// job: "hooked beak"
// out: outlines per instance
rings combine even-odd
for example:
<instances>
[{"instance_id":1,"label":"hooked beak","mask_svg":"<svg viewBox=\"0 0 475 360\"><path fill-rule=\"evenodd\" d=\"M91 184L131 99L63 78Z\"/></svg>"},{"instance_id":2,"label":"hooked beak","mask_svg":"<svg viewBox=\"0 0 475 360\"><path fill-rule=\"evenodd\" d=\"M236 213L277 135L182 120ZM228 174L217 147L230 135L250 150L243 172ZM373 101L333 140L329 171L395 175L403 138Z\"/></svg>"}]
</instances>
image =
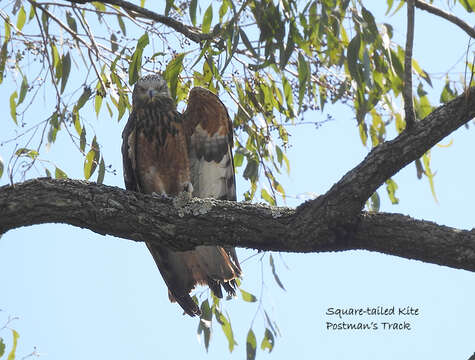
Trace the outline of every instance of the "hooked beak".
<instances>
[{"instance_id":1,"label":"hooked beak","mask_svg":"<svg viewBox=\"0 0 475 360\"><path fill-rule=\"evenodd\" d=\"M154 96L156 96L158 92L155 90L153 89L149 89L147 93L150 100L152 100Z\"/></svg>"}]
</instances>

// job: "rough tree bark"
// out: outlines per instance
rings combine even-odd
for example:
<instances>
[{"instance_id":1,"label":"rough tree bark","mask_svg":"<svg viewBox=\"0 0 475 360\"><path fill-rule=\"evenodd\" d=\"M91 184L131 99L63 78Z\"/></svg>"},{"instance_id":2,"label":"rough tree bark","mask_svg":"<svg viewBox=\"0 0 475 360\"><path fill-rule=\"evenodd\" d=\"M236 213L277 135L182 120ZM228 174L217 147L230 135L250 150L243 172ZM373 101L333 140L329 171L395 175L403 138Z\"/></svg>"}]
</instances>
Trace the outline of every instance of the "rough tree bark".
<instances>
[{"instance_id":1,"label":"rough tree bark","mask_svg":"<svg viewBox=\"0 0 475 360\"><path fill-rule=\"evenodd\" d=\"M217 244L268 250L299 252L339 251L355 249L365 249L467 270L475 271L475 232L454 229L396 214L362 212L365 201L389 178L455 130L475 117L475 87L437 109L409 130L373 149L361 163L349 172L325 194L294 209L271 207L256 204L231 202L208 199L188 199L182 196L172 199L130 192L117 188L74 180L38 179L0 188L0 234L17 227L52 222L66 223L95 231L100 234L108 234L132 240L156 242L177 249L189 249L199 245Z\"/></svg>"}]
</instances>

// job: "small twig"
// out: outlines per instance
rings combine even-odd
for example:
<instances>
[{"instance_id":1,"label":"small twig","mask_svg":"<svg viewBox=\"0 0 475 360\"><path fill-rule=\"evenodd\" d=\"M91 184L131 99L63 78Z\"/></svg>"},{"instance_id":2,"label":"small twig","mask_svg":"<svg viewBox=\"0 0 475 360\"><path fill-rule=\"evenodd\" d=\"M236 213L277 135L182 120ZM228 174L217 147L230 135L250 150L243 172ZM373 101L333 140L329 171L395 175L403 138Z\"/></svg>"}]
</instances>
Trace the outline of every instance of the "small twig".
<instances>
[{"instance_id":1,"label":"small twig","mask_svg":"<svg viewBox=\"0 0 475 360\"><path fill-rule=\"evenodd\" d=\"M415 117L413 104L412 87L412 53L414 34L414 0L409 0L406 2L407 6L407 33L406 37L405 60L405 73L403 94L404 102L406 129L411 129L414 125L415 121Z\"/></svg>"},{"instance_id":2,"label":"small twig","mask_svg":"<svg viewBox=\"0 0 475 360\"><path fill-rule=\"evenodd\" d=\"M441 17L458 26L470 36L475 38L475 28L474 28L456 16L445 11L421 0L415 0L415 6L420 9L427 11L433 14Z\"/></svg>"}]
</instances>

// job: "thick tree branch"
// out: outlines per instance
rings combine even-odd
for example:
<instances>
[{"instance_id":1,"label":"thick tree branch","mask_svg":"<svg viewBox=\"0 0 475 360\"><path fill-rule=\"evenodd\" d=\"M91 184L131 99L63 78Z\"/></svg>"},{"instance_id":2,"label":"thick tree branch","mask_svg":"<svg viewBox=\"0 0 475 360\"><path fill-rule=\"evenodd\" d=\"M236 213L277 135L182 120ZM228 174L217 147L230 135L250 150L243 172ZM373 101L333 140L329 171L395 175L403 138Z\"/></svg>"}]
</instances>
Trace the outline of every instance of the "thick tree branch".
<instances>
[{"instance_id":1,"label":"thick tree branch","mask_svg":"<svg viewBox=\"0 0 475 360\"><path fill-rule=\"evenodd\" d=\"M101 234L108 234L132 240L156 242L179 249L187 249L199 245L221 244L266 250L302 252L342 251L356 249L365 249L452 267L475 271L475 231L462 231L423 221L417 221L399 214L365 213L360 214L360 224L352 241L340 237L329 246L328 240L309 234L302 238L295 226L298 213L294 209L269 207L261 205L204 199L165 198L125 191L121 189L77 180L56 180L45 178L0 188L0 234L17 227L43 223L58 222L86 228Z\"/></svg>"},{"instance_id":2,"label":"thick tree branch","mask_svg":"<svg viewBox=\"0 0 475 360\"><path fill-rule=\"evenodd\" d=\"M474 28L456 16L445 11L433 5L421 0L415 0L415 6L420 9L424 10L428 12L441 17L451 22L459 27L469 35L473 38L475 38L475 28Z\"/></svg>"},{"instance_id":3,"label":"thick tree branch","mask_svg":"<svg viewBox=\"0 0 475 360\"><path fill-rule=\"evenodd\" d=\"M465 93L435 110L424 119L416 123L411 131L404 131L393 140L385 142L373 149L361 163L351 170L325 194L316 199L301 206L296 210L302 214L297 218L296 228L300 230L300 236L304 237L308 234L314 234L328 240L329 246L339 237L351 237L352 232L357 226L358 215L369 197L387 180L409 163L419 158L427 151L452 132L475 117L475 88L470 88Z\"/></svg>"},{"instance_id":4,"label":"thick tree branch","mask_svg":"<svg viewBox=\"0 0 475 360\"><path fill-rule=\"evenodd\" d=\"M403 94L404 100L405 117L406 125L406 129L411 129L415 122L415 116L413 103L412 84L412 56L414 33L414 0L407 0L406 4L407 8L407 32L406 36L405 57L405 73Z\"/></svg>"},{"instance_id":5,"label":"thick tree branch","mask_svg":"<svg viewBox=\"0 0 475 360\"><path fill-rule=\"evenodd\" d=\"M97 2L113 5L116 5L129 12L132 12L134 16L143 17L165 25L184 35L191 40L198 43L207 40L213 39L216 35L215 30L218 31L218 28L214 29L212 33L202 33L201 30L195 27L186 25L170 17L165 16L141 7L127 1L121 0L102 0ZM70 2L82 4L94 2L96 0L69 0Z\"/></svg>"},{"instance_id":6,"label":"thick tree branch","mask_svg":"<svg viewBox=\"0 0 475 360\"><path fill-rule=\"evenodd\" d=\"M50 222L61 222L90 229L101 234L108 234L139 241L159 242L172 248L188 249L198 245L222 244L268 250L300 252L337 251L353 249L367 249L454 267L475 271L475 235L473 231L463 231L447 228L397 215L362 213L363 204L378 187L402 168L419 157L453 131L475 117L475 88L471 88L467 92L435 110L424 119L416 123L411 131L403 132L393 140L384 143L373 149L359 165L350 171L324 195L300 206L295 210L240 203L197 199L156 199L151 196L81 181L42 179L0 188L0 234L17 227Z\"/></svg>"}]
</instances>

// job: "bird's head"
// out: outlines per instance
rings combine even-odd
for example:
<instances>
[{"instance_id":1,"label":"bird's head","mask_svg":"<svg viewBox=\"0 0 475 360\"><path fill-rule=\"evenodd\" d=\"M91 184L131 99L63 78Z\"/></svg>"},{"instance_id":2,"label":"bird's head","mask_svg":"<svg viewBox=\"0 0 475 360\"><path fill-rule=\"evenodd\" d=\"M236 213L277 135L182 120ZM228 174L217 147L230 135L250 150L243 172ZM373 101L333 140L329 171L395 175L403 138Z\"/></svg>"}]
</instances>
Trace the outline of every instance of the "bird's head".
<instances>
[{"instance_id":1,"label":"bird's head","mask_svg":"<svg viewBox=\"0 0 475 360\"><path fill-rule=\"evenodd\" d=\"M165 100L171 99L171 97L167 84L165 80L162 76L157 74L148 75L141 78L137 81L134 87L132 95L133 106L150 104L158 102Z\"/></svg>"}]
</instances>

